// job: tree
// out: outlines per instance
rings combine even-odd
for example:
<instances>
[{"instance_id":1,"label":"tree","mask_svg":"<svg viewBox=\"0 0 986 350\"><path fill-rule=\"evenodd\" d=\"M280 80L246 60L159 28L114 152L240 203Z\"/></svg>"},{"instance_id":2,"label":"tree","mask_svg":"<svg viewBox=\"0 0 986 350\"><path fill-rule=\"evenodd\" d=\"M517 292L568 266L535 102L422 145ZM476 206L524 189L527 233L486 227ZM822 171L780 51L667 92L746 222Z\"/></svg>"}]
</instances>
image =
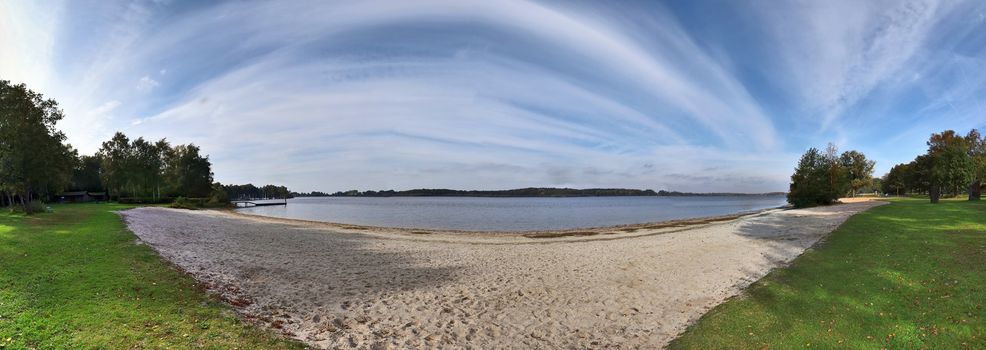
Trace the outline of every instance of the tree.
<instances>
[{"instance_id":1,"label":"tree","mask_svg":"<svg viewBox=\"0 0 986 350\"><path fill-rule=\"evenodd\" d=\"M65 135L56 129L55 124L64 117L54 99L44 99L42 95L28 89L25 84L13 85L7 80L0 80L0 192L6 193L7 201L12 207L16 197L28 215L33 212L32 201L60 192L69 182L75 163L77 152L69 145L64 143Z\"/></svg>"},{"instance_id":2,"label":"tree","mask_svg":"<svg viewBox=\"0 0 986 350\"><path fill-rule=\"evenodd\" d=\"M883 186L883 178L875 177L871 179L868 187L864 187L860 192L871 193L879 193Z\"/></svg>"},{"instance_id":3,"label":"tree","mask_svg":"<svg viewBox=\"0 0 986 350\"><path fill-rule=\"evenodd\" d=\"M927 154L917 156L912 162L907 165L907 172L904 174L906 186L910 191L921 193L930 193L932 188L931 173L933 165L933 160L931 156Z\"/></svg>"},{"instance_id":4,"label":"tree","mask_svg":"<svg viewBox=\"0 0 986 350\"><path fill-rule=\"evenodd\" d=\"M909 164L896 164L884 177L882 183L881 189L884 194L893 194L897 196L908 193L908 189L907 185L911 170Z\"/></svg>"},{"instance_id":5,"label":"tree","mask_svg":"<svg viewBox=\"0 0 986 350\"><path fill-rule=\"evenodd\" d=\"M216 207L219 206L225 206L230 203L228 194L225 190L224 186L221 183L217 182L212 185L211 192L207 204L210 206Z\"/></svg>"},{"instance_id":6,"label":"tree","mask_svg":"<svg viewBox=\"0 0 986 350\"><path fill-rule=\"evenodd\" d=\"M972 163L972 180L968 188L968 199L971 201L976 200L980 200L982 183L986 177L986 138L981 135L978 130L973 129L966 135L965 139L968 146L968 153Z\"/></svg>"},{"instance_id":7,"label":"tree","mask_svg":"<svg viewBox=\"0 0 986 350\"><path fill-rule=\"evenodd\" d=\"M167 162L173 149L170 144L166 139L163 138L154 144L157 151L158 157L156 163L153 164L157 166L158 175L156 179L154 189L156 198L161 198L162 188L165 188L165 194L167 190L166 186L168 181L166 177L169 173L168 169L169 165Z\"/></svg>"},{"instance_id":8,"label":"tree","mask_svg":"<svg viewBox=\"0 0 986 350\"><path fill-rule=\"evenodd\" d=\"M166 172L164 177L172 194L189 197L200 198L208 197L212 190L213 176L210 163L207 156L201 156L199 148L193 144L179 145L166 152L164 160Z\"/></svg>"},{"instance_id":9,"label":"tree","mask_svg":"<svg viewBox=\"0 0 986 350\"><path fill-rule=\"evenodd\" d=\"M972 159L969 155L969 145L965 138L959 136L951 129L938 134L932 134L927 143L929 147L927 155L929 159L928 175L930 182L929 195L932 203L937 203L943 193L958 195L962 188L966 188L972 181L974 169Z\"/></svg>"},{"instance_id":10,"label":"tree","mask_svg":"<svg viewBox=\"0 0 986 350\"><path fill-rule=\"evenodd\" d=\"M162 145L167 145L166 141L162 139L156 143L151 143L146 141L142 138L137 138L131 145L133 152L133 168L129 171L134 175L136 182L138 191L134 195L148 196L156 201L160 196L160 186L163 181L163 177L162 170L163 166Z\"/></svg>"},{"instance_id":11,"label":"tree","mask_svg":"<svg viewBox=\"0 0 986 350\"><path fill-rule=\"evenodd\" d=\"M108 190L120 197L125 190L129 188L133 178L132 170L133 156L133 152L131 148L129 138L121 132L116 132L111 139L102 143L102 146L96 155L101 159L102 173L102 181Z\"/></svg>"},{"instance_id":12,"label":"tree","mask_svg":"<svg viewBox=\"0 0 986 350\"><path fill-rule=\"evenodd\" d=\"M828 204L832 202L833 198L829 198L827 189L828 185L828 170L825 157L815 148L810 148L801 158L791 178L790 188L787 197L789 203L799 208L822 204Z\"/></svg>"},{"instance_id":13,"label":"tree","mask_svg":"<svg viewBox=\"0 0 986 350\"><path fill-rule=\"evenodd\" d=\"M796 207L804 207L831 204L850 190L850 169L844 164L843 157L839 156L836 146L829 143L824 154L815 148L810 148L801 158L793 174L787 201ZM859 163L863 165L859 171L860 177L867 176L872 173L872 162L866 161L864 155L855 151L845 153L844 157L852 160L851 164L860 158ZM858 153L857 157L852 152Z\"/></svg>"},{"instance_id":14,"label":"tree","mask_svg":"<svg viewBox=\"0 0 986 350\"><path fill-rule=\"evenodd\" d=\"M143 200L150 198L154 202L165 196L176 196L202 198L209 196L212 191L212 179L211 164L206 156L201 155L198 147L191 144L172 147L165 138L153 143L140 138L131 141L125 134L117 132L111 140L105 142L98 153L102 169L101 175L103 182L107 188L115 191L117 198L125 194Z\"/></svg>"},{"instance_id":15,"label":"tree","mask_svg":"<svg viewBox=\"0 0 986 350\"><path fill-rule=\"evenodd\" d=\"M840 157L840 161L846 172L848 177L849 185L851 192L851 196L855 197L859 189L869 186L872 182L872 178L875 162L867 159L863 153L854 150L843 152Z\"/></svg>"},{"instance_id":16,"label":"tree","mask_svg":"<svg viewBox=\"0 0 986 350\"><path fill-rule=\"evenodd\" d=\"M104 190L101 178L102 160L97 156L90 156L82 155L76 163L75 169L73 169L71 181L69 186L69 190L76 191L87 191L98 192Z\"/></svg>"},{"instance_id":17,"label":"tree","mask_svg":"<svg viewBox=\"0 0 986 350\"><path fill-rule=\"evenodd\" d=\"M291 198L293 194L286 186L266 185L258 188L258 187L252 184L247 184L245 185L224 185L223 190L227 193L229 198L239 200L254 199L271 198L269 199Z\"/></svg>"},{"instance_id":18,"label":"tree","mask_svg":"<svg viewBox=\"0 0 986 350\"><path fill-rule=\"evenodd\" d=\"M827 170L828 187L824 188L827 192L826 196L831 197L833 202L834 201L848 193L850 188L848 170L842 164L838 155L838 149L834 144L829 143L826 148L826 152L824 156L824 165Z\"/></svg>"}]
</instances>

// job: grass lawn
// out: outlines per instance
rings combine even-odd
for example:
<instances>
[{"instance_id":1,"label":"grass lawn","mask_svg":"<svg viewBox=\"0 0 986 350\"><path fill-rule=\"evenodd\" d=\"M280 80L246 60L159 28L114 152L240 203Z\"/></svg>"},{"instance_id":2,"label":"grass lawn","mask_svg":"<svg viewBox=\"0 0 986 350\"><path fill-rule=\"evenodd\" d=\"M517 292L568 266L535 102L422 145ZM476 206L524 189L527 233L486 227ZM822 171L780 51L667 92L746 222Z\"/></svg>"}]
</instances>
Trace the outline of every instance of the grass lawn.
<instances>
[{"instance_id":1,"label":"grass lawn","mask_svg":"<svg viewBox=\"0 0 986 350\"><path fill-rule=\"evenodd\" d=\"M149 247L135 244L135 238L113 211L129 207L113 204L54 205L54 212L29 216L11 214L0 208L0 349L129 349L133 348L282 349L304 348L301 344L287 341L269 332L259 330L239 321L231 310L196 288L193 280L164 263Z\"/></svg>"},{"instance_id":2,"label":"grass lawn","mask_svg":"<svg viewBox=\"0 0 986 350\"><path fill-rule=\"evenodd\" d=\"M903 199L852 217L825 241L795 260L789 267L774 271L739 296L715 308L668 347L674 349L701 349L724 348L748 349L835 348L862 349L986 349L986 202L946 201L933 206L927 200Z\"/></svg>"}]
</instances>

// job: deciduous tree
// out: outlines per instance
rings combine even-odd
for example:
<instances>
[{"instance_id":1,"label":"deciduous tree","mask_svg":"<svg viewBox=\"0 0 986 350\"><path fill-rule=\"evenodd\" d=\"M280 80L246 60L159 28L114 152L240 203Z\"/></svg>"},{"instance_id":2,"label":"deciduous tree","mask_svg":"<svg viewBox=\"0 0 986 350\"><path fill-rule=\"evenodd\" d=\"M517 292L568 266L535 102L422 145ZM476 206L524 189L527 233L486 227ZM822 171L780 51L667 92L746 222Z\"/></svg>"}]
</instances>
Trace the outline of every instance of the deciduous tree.
<instances>
[{"instance_id":1,"label":"deciduous tree","mask_svg":"<svg viewBox=\"0 0 986 350\"><path fill-rule=\"evenodd\" d=\"M871 184L875 163L874 161L868 160L864 154L855 150L843 152L840 158L841 163L847 173L850 191L853 197L857 194L858 190Z\"/></svg>"},{"instance_id":2,"label":"deciduous tree","mask_svg":"<svg viewBox=\"0 0 986 350\"><path fill-rule=\"evenodd\" d=\"M12 206L16 196L26 213L33 212L32 200L60 192L69 183L77 154L71 146L65 143L66 136L55 128L55 124L64 117L54 99L44 99L43 95L30 90L24 84L14 85L5 80L0 80L0 191L7 193L8 202Z\"/></svg>"},{"instance_id":3,"label":"deciduous tree","mask_svg":"<svg viewBox=\"0 0 986 350\"><path fill-rule=\"evenodd\" d=\"M972 165L972 179L968 189L968 198L970 201L975 200L980 200L981 196L982 181L986 180L986 139L976 129L972 129L965 137L968 147L968 152Z\"/></svg>"},{"instance_id":4,"label":"deciduous tree","mask_svg":"<svg viewBox=\"0 0 986 350\"><path fill-rule=\"evenodd\" d=\"M932 134L927 143L929 147L927 154L929 158L929 170L928 174L930 187L929 192L931 203L937 203L943 193L958 195L962 189L969 185L973 178L974 166L969 153L968 141L951 130L947 130L941 133Z\"/></svg>"},{"instance_id":5,"label":"deciduous tree","mask_svg":"<svg viewBox=\"0 0 986 350\"><path fill-rule=\"evenodd\" d=\"M884 194L893 194L899 196L908 193L908 186L907 188L909 173L911 170L908 164L897 164L884 176L881 189Z\"/></svg>"}]
</instances>

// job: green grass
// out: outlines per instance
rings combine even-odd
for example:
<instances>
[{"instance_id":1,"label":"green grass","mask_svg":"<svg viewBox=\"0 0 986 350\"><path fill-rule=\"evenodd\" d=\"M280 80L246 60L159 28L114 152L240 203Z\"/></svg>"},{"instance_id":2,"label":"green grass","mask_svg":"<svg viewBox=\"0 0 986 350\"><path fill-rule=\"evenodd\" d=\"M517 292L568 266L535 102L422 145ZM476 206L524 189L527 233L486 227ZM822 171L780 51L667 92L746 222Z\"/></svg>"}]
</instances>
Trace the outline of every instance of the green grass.
<instances>
[{"instance_id":1,"label":"green grass","mask_svg":"<svg viewBox=\"0 0 986 350\"><path fill-rule=\"evenodd\" d=\"M719 348L742 349L840 348L895 349L986 349L986 202L945 201L937 205L929 204L926 200L902 199L852 217L825 241L795 260L789 267L773 271L742 294L713 309L670 345L670 349L708 349Z\"/></svg>"},{"instance_id":2,"label":"green grass","mask_svg":"<svg viewBox=\"0 0 986 350\"><path fill-rule=\"evenodd\" d=\"M12 214L0 208L0 349L129 349L133 348L212 349L297 349L303 346L239 321L231 310L198 289L192 279L168 265L150 248L135 244L135 237L112 211L124 209L129 206L110 204L54 205L54 212L28 216Z\"/></svg>"}]
</instances>

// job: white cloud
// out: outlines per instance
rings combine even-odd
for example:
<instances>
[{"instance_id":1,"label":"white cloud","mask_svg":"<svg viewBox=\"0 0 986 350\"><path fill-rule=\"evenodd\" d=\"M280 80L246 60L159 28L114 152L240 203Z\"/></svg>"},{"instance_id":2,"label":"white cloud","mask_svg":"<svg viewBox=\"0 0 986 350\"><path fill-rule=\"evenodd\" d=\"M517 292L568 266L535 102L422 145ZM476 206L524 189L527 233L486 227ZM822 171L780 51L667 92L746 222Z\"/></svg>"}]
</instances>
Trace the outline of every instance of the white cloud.
<instances>
[{"instance_id":1,"label":"white cloud","mask_svg":"<svg viewBox=\"0 0 986 350\"><path fill-rule=\"evenodd\" d=\"M148 76L143 76L138 82L137 89L141 91L149 91L160 85L159 82L153 79Z\"/></svg>"},{"instance_id":2,"label":"white cloud","mask_svg":"<svg viewBox=\"0 0 986 350\"><path fill-rule=\"evenodd\" d=\"M820 119L821 130L827 129L844 116L845 112L879 86L896 78L899 72L913 64L912 60L921 53L929 34L957 2L936 0L872 1L837 0L831 1L788 3L776 6L757 8L771 31L784 69L778 70L776 76L786 79L791 78L788 83L795 88L811 117Z\"/></svg>"}]
</instances>

